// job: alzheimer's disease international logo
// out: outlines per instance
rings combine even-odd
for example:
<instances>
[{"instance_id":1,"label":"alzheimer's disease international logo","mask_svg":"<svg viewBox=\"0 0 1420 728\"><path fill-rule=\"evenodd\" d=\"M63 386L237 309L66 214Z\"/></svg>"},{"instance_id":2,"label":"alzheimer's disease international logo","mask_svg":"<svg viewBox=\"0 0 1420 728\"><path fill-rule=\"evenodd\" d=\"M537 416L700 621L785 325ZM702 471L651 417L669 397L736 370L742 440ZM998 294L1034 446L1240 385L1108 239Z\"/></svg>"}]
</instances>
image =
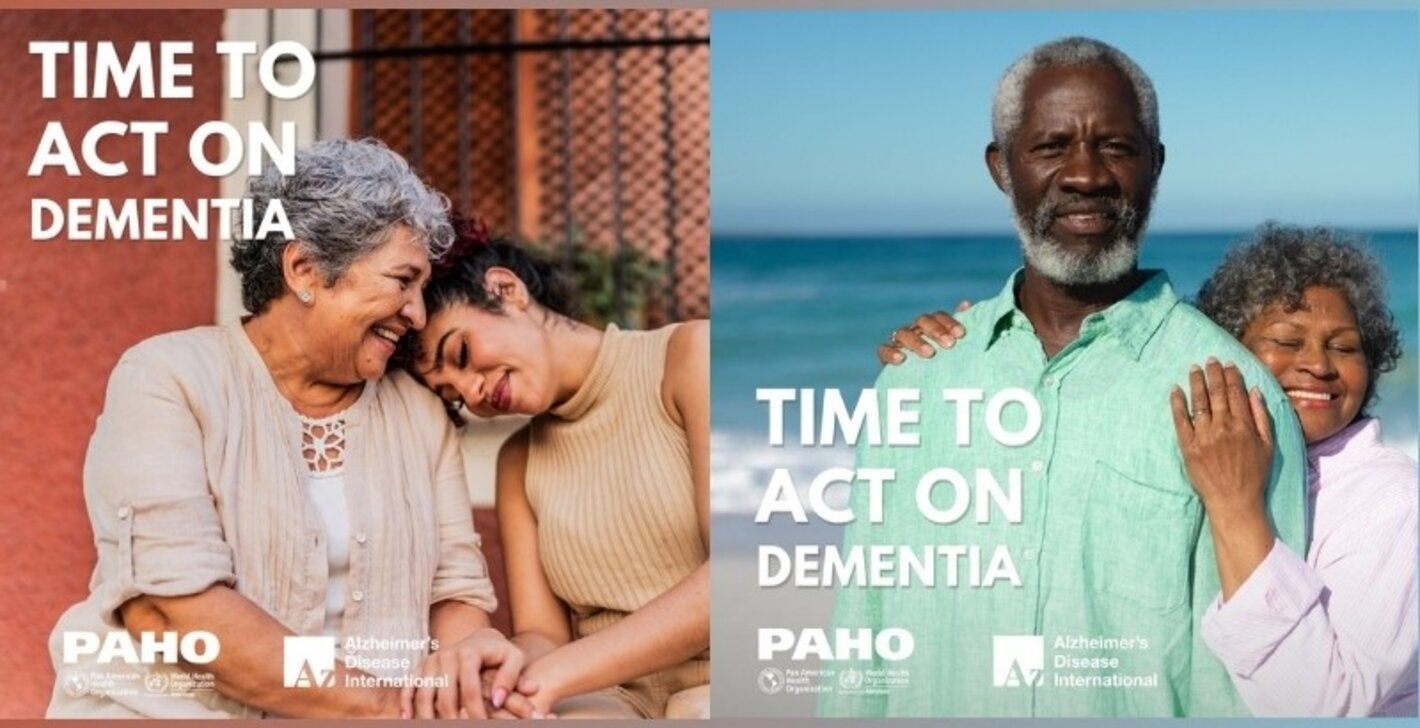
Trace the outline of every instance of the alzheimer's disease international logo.
<instances>
[{"instance_id":1,"label":"alzheimer's disease international logo","mask_svg":"<svg viewBox=\"0 0 1420 728\"><path fill-rule=\"evenodd\" d=\"M993 640L993 671L992 684L996 687L1029 687L1039 685L1043 679L1044 669L1044 637L1037 635L994 635Z\"/></svg>"},{"instance_id":2,"label":"alzheimer's disease international logo","mask_svg":"<svg viewBox=\"0 0 1420 728\"><path fill-rule=\"evenodd\" d=\"M283 686L300 688L311 687L333 687L335 682L336 638L332 636L286 636L284 640L283 653Z\"/></svg>"}]
</instances>

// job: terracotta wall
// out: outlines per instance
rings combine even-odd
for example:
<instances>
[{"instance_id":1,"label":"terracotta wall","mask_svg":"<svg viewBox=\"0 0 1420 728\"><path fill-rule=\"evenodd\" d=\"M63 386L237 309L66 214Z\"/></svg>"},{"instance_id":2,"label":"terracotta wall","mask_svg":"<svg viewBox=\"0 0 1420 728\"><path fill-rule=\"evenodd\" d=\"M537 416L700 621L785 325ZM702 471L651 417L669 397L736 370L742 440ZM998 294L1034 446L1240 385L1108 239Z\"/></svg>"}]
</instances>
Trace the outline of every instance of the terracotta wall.
<instances>
[{"instance_id":1,"label":"terracotta wall","mask_svg":"<svg viewBox=\"0 0 1420 728\"><path fill-rule=\"evenodd\" d=\"M58 614L86 593L94 552L81 494L82 460L110 370L123 350L152 334L213 322L216 258L212 242L34 242L30 240L30 199L218 197L218 181L197 174L187 162L186 139L201 121L222 118L222 67L212 50L222 31L222 10L144 12L3 12L0 21L0 81L5 100L0 110L0 169L6 194L0 196L0 440L0 491L6 496L0 516L0 666L6 688L0 692L0 717L42 716L53 680L46 641ZM191 100L93 99L40 99L39 58L28 54L29 40L112 41L125 53L135 41L192 40L194 47ZM74 179L52 170L39 179L25 176L46 121L61 119L72 134L103 120L160 120L171 123L167 146L160 148L158 177L110 179L91 174ZM99 149L107 159L122 159L137 170L138 144L112 139ZM70 64L60 63L61 78L68 78Z\"/></svg>"}]
</instances>

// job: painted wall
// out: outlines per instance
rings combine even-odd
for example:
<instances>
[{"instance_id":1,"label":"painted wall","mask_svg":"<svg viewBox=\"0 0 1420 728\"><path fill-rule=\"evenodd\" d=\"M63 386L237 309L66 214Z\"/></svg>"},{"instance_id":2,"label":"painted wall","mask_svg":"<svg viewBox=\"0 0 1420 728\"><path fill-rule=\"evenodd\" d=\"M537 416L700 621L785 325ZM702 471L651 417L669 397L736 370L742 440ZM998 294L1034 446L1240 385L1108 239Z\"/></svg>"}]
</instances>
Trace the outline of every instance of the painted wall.
<instances>
[{"instance_id":1,"label":"painted wall","mask_svg":"<svg viewBox=\"0 0 1420 728\"><path fill-rule=\"evenodd\" d=\"M0 645L0 675L5 675L6 689L0 692L0 717L37 717L43 714L54 679L46 639L61 611L85 596L95 554L81 493L82 461L110 372L123 350L156 333L213 323L217 258L211 242L35 242L30 239L31 198L206 198L219 196L217 181L198 174L187 162L186 139L201 121L222 118L222 65L212 50L222 31L222 10L113 13L6 11L0 19L0 49L9 61L0 65L0 86L6 99L0 110L0 169L6 194L0 196L0 494ZM40 59L28 53L30 39L112 41L125 53L135 41L192 40L192 100L65 99L71 64L60 62L60 99L40 99ZM103 120L168 120L168 146L160 146L158 176L109 179L89 173L73 179L54 169L37 179L25 175L47 121L62 120L72 136ZM98 148L105 159L126 161L136 172L140 158L137 141L110 139Z\"/></svg>"}]
</instances>

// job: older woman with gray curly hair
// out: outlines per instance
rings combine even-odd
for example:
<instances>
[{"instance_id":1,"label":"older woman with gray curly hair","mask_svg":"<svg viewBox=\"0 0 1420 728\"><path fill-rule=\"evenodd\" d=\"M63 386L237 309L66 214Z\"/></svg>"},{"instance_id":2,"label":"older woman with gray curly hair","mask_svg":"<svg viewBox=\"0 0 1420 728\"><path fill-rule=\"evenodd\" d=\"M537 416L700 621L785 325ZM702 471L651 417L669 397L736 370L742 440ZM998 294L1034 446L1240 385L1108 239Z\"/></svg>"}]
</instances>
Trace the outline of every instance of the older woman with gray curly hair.
<instances>
[{"instance_id":1,"label":"older woman with gray curly hair","mask_svg":"<svg viewBox=\"0 0 1420 728\"><path fill-rule=\"evenodd\" d=\"M497 666L500 685L511 691L522 668L522 654L489 624L494 598L467 498L457 437L437 398L402 371L384 376L399 337L426 324L421 288L453 237L445 198L426 187L401 157L376 142L333 140L299 151L289 177L271 167L250 181L248 194L259 217L280 200L293 233L234 241L232 259L250 315L238 323L165 334L141 342L126 352L114 369L85 464L84 489L99 556L87 598L64 613L51 638L57 679L50 717L183 717L484 715L479 670Z\"/></svg>"},{"instance_id":2,"label":"older woman with gray curly hair","mask_svg":"<svg viewBox=\"0 0 1420 728\"><path fill-rule=\"evenodd\" d=\"M1312 538L1305 559L1275 538L1261 506L1271 452L1270 421L1255 392L1249 394L1235 368L1210 364L1192 371L1191 414L1180 391L1171 397L1177 431L1188 474L1209 516L1223 592L1202 619L1202 637L1230 671L1235 686L1254 713L1266 715L1416 715L1417 467L1408 456L1381 443L1379 422L1368 415L1380 374L1393 370L1401 354L1400 336L1385 303L1383 273L1354 237L1326 228L1306 229L1268 223L1249 242L1231 251L1199 292L1199 309L1242 341L1272 372L1292 402L1307 443Z\"/></svg>"},{"instance_id":3,"label":"older woman with gray curly hair","mask_svg":"<svg viewBox=\"0 0 1420 728\"><path fill-rule=\"evenodd\" d=\"M1379 422L1368 414L1379 377L1395 367L1401 355L1400 335L1386 306L1383 271L1353 236L1327 228L1308 229L1268 223L1230 253L1200 291L1198 308L1239 339L1266 366L1288 395L1307 443L1311 541L1305 559L1276 538L1262 505L1272 456L1271 423L1255 387L1250 393L1235 366L1210 360L1192 368L1188 395L1176 389L1170 403L1187 472L1208 516L1223 591L1202 619L1202 637L1224 664L1246 705L1257 715L1416 715L1417 465L1410 457L1381 443ZM966 333L951 316L938 312L921 316L877 352L885 364L902 361L901 349L931 356L929 338L946 347Z\"/></svg>"}]
</instances>

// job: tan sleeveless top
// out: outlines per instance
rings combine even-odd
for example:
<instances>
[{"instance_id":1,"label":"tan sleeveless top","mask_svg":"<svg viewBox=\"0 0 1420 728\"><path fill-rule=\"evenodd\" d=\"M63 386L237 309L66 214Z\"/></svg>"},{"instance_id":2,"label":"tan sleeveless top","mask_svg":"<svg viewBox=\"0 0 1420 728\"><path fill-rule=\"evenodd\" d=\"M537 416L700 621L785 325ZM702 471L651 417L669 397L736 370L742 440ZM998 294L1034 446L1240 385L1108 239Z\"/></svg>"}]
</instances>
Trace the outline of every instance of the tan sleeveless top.
<instances>
[{"instance_id":1,"label":"tan sleeveless top","mask_svg":"<svg viewBox=\"0 0 1420 728\"><path fill-rule=\"evenodd\" d=\"M526 495L538 524L538 543L544 570L554 593L574 610L578 638L588 636L616 622L674 586L708 558L699 533L687 433L666 410L661 393L668 345L674 325L651 331L623 331L612 325L607 328L593 368L581 389L565 403L532 421L525 481ZM708 664L690 684L708 683Z\"/></svg>"},{"instance_id":2,"label":"tan sleeveless top","mask_svg":"<svg viewBox=\"0 0 1420 728\"><path fill-rule=\"evenodd\" d=\"M622 331L613 326L608 329L588 379L571 399L532 423L525 484L528 499L538 522L538 540L543 566L553 591L573 609L578 619L579 638L608 626L671 588L708 558L699 535L687 435L664 408L661 390L667 345L674 326L648 332Z\"/></svg>"}]
</instances>

